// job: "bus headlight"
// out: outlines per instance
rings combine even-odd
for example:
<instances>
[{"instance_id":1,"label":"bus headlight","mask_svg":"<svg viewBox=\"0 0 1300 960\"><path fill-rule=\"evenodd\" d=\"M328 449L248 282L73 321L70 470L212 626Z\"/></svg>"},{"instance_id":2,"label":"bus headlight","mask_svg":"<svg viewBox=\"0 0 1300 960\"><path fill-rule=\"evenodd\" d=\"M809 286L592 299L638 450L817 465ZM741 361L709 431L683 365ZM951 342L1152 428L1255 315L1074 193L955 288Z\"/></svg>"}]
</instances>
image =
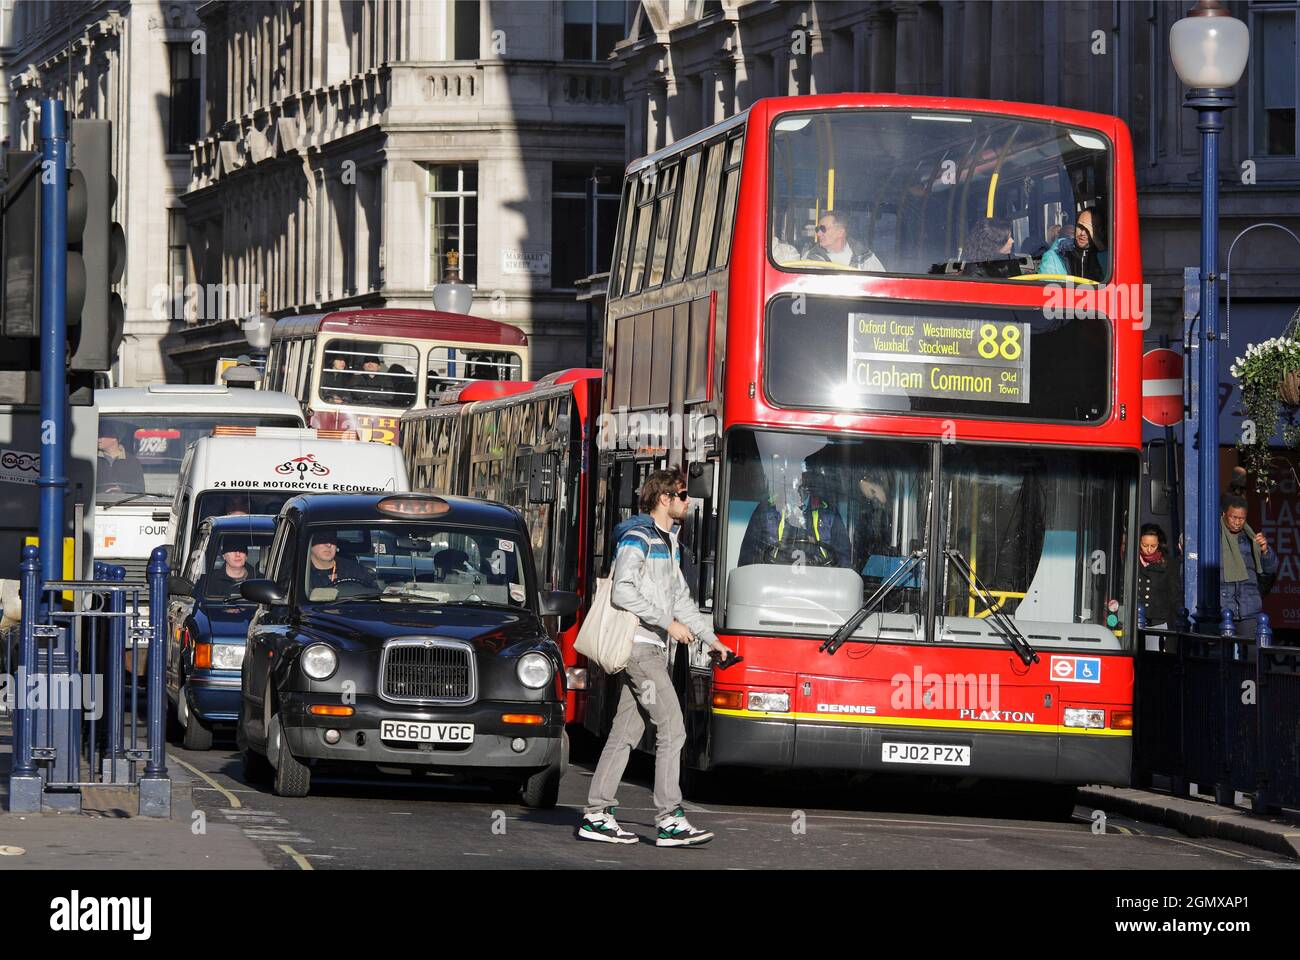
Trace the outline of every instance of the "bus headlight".
<instances>
[{"instance_id":1,"label":"bus headlight","mask_svg":"<svg viewBox=\"0 0 1300 960\"><path fill-rule=\"evenodd\" d=\"M303 652L301 658L302 669L307 676L315 680L325 680L334 673L338 663L336 654L331 647L321 643L317 643L306 648Z\"/></svg>"},{"instance_id":2,"label":"bus headlight","mask_svg":"<svg viewBox=\"0 0 1300 960\"><path fill-rule=\"evenodd\" d=\"M1065 708L1063 726L1068 727L1079 728L1100 729L1105 727L1105 711L1100 709Z\"/></svg>"},{"instance_id":3,"label":"bus headlight","mask_svg":"<svg viewBox=\"0 0 1300 960\"><path fill-rule=\"evenodd\" d=\"M755 712L789 712L789 693L760 692L748 692L748 710Z\"/></svg>"},{"instance_id":4,"label":"bus headlight","mask_svg":"<svg viewBox=\"0 0 1300 960\"><path fill-rule=\"evenodd\" d=\"M521 657L517 666L517 677L524 686L533 689L539 689L545 687L552 677L552 671L550 661L543 655L536 653L529 653Z\"/></svg>"}]
</instances>

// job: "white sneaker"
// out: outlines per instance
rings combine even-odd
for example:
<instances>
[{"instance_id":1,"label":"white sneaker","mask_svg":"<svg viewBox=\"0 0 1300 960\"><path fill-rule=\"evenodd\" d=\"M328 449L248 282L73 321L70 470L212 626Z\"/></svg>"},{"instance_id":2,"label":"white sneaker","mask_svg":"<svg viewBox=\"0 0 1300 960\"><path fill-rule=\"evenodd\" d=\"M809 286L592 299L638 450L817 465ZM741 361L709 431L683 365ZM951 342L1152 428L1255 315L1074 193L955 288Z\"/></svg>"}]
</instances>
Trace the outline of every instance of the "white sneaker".
<instances>
[{"instance_id":1,"label":"white sneaker","mask_svg":"<svg viewBox=\"0 0 1300 960\"><path fill-rule=\"evenodd\" d=\"M662 847L687 846L705 843L714 838L712 832L696 829L686 820L683 810L679 807L669 816L658 821L658 832L655 845Z\"/></svg>"},{"instance_id":2,"label":"white sneaker","mask_svg":"<svg viewBox=\"0 0 1300 960\"><path fill-rule=\"evenodd\" d=\"M629 844L639 842L636 834L623 830L619 825L613 815L614 807L611 807L595 815L585 815L578 831L578 838L583 839L611 843Z\"/></svg>"}]
</instances>

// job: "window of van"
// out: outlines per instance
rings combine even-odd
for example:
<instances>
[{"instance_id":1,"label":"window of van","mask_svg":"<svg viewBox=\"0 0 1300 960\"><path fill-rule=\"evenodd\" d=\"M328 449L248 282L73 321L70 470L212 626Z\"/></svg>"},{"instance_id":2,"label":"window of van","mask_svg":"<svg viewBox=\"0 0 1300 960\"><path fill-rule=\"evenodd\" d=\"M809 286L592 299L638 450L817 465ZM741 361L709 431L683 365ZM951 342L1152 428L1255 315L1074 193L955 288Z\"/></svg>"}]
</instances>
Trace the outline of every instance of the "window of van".
<instances>
[{"instance_id":1,"label":"window of van","mask_svg":"<svg viewBox=\"0 0 1300 960\"><path fill-rule=\"evenodd\" d=\"M208 414L197 416L116 414L101 414L99 421L99 446L96 503L102 505L119 503L127 499L138 500L149 498L171 500L175 495L177 477L187 447L197 439L210 434L215 426L228 425L281 427L302 427L301 419L285 415L231 416Z\"/></svg>"}]
</instances>

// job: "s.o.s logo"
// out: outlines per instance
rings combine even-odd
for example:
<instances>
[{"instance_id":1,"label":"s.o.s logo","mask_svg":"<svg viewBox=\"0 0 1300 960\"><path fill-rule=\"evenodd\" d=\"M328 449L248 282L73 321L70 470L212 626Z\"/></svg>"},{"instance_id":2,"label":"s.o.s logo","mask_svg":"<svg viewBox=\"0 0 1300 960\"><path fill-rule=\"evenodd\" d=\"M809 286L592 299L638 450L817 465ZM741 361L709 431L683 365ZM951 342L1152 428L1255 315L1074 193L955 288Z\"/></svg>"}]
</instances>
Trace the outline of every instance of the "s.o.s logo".
<instances>
[{"instance_id":1,"label":"s.o.s logo","mask_svg":"<svg viewBox=\"0 0 1300 960\"><path fill-rule=\"evenodd\" d=\"M316 461L314 455L308 454L290 460L276 466L275 471L282 475L289 475L296 472L300 478L304 478L309 474L316 476L327 476L331 470L326 466Z\"/></svg>"}]
</instances>

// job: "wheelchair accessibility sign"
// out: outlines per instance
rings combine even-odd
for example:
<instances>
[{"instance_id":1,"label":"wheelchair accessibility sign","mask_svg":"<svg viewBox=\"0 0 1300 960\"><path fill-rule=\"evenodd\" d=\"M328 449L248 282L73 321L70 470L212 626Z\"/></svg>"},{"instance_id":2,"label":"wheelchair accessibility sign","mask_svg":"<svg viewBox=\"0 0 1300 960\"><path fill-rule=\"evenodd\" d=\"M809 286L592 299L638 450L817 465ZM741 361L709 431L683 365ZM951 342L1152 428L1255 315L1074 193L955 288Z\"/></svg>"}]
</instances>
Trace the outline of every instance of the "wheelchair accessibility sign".
<instances>
[{"instance_id":1,"label":"wheelchair accessibility sign","mask_svg":"<svg viewBox=\"0 0 1300 960\"><path fill-rule=\"evenodd\" d=\"M1101 658L1062 656L1052 656L1050 662L1050 670L1054 680L1068 682L1100 683L1101 667Z\"/></svg>"}]
</instances>

